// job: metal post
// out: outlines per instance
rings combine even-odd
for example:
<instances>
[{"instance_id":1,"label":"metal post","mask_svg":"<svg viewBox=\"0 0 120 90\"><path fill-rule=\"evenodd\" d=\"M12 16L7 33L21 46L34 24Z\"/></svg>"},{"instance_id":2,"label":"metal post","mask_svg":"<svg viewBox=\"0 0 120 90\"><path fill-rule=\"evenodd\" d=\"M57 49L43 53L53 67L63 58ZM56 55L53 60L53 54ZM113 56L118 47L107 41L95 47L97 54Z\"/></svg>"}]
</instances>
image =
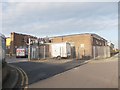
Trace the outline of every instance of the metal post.
<instances>
[{"instance_id":1,"label":"metal post","mask_svg":"<svg viewBox=\"0 0 120 90\"><path fill-rule=\"evenodd\" d=\"M31 58L31 52L30 47L31 49L30 42L31 41L29 37L29 48L28 52L29 50L28 55L28 59L30 62Z\"/></svg>"},{"instance_id":2,"label":"metal post","mask_svg":"<svg viewBox=\"0 0 120 90\"><path fill-rule=\"evenodd\" d=\"M44 47L44 60L45 58L45 45Z\"/></svg>"},{"instance_id":3,"label":"metal post","mask_svg":"<svg viewBox=\"0 0 120 90\"><path fill-rule=\"evenodd\" d=\"M38 61L40 58L40 49L39 44L40 46L39 41L38 39L38 41Z\"/></svg>"}]
</instances>

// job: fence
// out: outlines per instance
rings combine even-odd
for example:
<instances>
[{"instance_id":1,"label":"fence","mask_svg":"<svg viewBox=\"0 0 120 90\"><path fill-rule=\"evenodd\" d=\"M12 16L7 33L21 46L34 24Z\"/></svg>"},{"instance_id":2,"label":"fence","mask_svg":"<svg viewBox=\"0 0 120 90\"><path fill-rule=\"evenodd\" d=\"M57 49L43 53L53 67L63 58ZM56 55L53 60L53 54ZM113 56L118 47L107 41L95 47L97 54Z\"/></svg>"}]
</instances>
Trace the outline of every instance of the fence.
<instances>
[{"instance_id":1,"label":"fence","mask_svg":"<svg viewBox=\"0 0 120 90\"><path fill-rule=\"evenodd\" d=\"M94 59L98 59L110 57L110 47L108 46L93 46L93 55Z\"/></svg>"},{"instance_id":2,"label":"fence","mask_svg":"<svg viewBox=\"0 0 120 90\"><path fill-rule=\"evenodd\" d=\"M28 54L28 56L31 60L36 59L47 59L45 58L49 59L47 58L52 58L51 53L51 48L50 44L43 44L38 46L37 44L34 44L30 46L30 54ZM71 46L71 58L75 58L76 57L75 46Z\"/></svg>"},{"instance_id":3,"label":"fence","mask_svg":"<svg viewBox=\"0 0 120 90\"><path fill-rule=\"evenodd\" d=\"M38 45L40 46L36 45L31 45L30 48L30 59L44 59L49 57L50 56L49 49L49 45L45 44L47 45Z\"/></svg>"}]
</instances>

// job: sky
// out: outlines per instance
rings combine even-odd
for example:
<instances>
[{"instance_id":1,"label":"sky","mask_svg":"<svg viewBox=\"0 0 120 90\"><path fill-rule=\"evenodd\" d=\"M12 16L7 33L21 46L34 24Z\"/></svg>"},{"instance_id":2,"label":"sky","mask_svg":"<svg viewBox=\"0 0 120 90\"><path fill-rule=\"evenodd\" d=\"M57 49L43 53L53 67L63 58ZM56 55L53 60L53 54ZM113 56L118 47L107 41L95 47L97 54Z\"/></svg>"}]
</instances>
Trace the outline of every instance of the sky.
<instances>
[{"instance_id":1,"label":"sky","mask_svg":"<svg viewBox=\"0 0 120 90\"><path fill-rule=\"evenodd\" d=\"M115 47L118 47L118 3L116 2L14 2L14 0L10 2L5 1L7 2L0 3L1 8L2 7L0 11L0 15L2 16L0 19L1 20L0 25L2 23L1 32L2 33L7 37L11 35L10 34L11 32L15 32L20 33L27 34L39 37L44 37L49 36L47 37L56 36L66 35L73 34L90 33L94 33L99 35L115 44Z\"/></svg>"}]
</instances>

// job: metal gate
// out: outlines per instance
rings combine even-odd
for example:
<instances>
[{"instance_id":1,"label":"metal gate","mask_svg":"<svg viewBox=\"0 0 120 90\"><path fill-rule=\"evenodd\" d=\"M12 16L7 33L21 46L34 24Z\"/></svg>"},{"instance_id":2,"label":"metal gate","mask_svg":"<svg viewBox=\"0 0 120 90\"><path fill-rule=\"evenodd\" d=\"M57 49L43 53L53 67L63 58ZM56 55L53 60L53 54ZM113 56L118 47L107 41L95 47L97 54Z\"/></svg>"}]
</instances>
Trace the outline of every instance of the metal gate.
<instances>
[{"instance_id":1,"label":"metal gate","mask_svg":"<svg viewBox=\"0 0 120 90\"><path fill-rule=\"evenodd\" d=\"M30 50L30 59L45 59L50 57L49 46L50 45L45 44L43 45L38 45L40 46L36 45L31 45Z\"/></svg>"},{"instance_id":2,"label":"metal gate","mask_svg":"<svg viewBox=\"0 0 120 90\"><path fill-rule=\"evenodd\" d=\"M98 59L110 57L110 47L108 46L93 46L93 55L94 59Z\"/></svg>"}]
</instances>

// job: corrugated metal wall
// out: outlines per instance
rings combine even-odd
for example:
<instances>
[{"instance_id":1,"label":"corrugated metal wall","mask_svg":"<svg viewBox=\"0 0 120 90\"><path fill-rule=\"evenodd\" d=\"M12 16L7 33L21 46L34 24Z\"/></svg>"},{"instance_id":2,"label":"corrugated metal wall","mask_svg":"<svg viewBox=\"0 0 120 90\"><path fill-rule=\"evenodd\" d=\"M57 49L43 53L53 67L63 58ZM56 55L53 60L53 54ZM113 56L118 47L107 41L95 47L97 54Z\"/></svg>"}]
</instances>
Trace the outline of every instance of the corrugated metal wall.
<instances>
[{"instance_id":1,"label":"corrugated metal wall","mask_svg":"<svg viewBox=\"0 0 120 90\"><path fill-rule=\"evenodd\" d=\"M98 59L110 57L110 47L108 46L93 46L93 55L94 59Z\"/></svg>"}]
</instances>

